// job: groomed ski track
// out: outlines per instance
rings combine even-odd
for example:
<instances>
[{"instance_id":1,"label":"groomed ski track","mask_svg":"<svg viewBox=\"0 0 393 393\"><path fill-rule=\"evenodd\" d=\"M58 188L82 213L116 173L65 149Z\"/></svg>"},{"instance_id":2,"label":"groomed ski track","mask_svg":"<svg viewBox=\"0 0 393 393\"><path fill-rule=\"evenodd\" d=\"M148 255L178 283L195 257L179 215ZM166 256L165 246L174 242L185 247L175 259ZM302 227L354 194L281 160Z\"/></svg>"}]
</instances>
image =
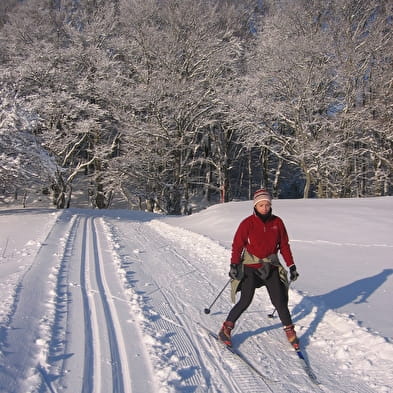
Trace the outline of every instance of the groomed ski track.
<instances>
[{"instance_id":1,"label":"groomed ski track","mask_svg":"<svg viewBox=\"0 0 393 393\"><path fill-rule=\"evenodd\" d=\"M311 336L303 352L322 385L316 385L311 382L299 363L296 354L286 341L278 321L267 319L271 306L263 289L257 295L253 304L235 328L233 343L266 378L262 378L208 335L201 325L213 331L217 331L231 306L227 292L217 301L209 315L203 313L228 279L222 273L222 264L227 263L225 251L207 238L165 224L152 215L130 213L128 219L117 217L115 212L70 210L61 213L18 288L18 294L1 348L0 369L0 393L61 393L159 393L174 392L189 393L324 392L366 393L375 391L361 379L337 368L334 361ZM206 243L204 255L197 252L192 242Z\"/></svg>"}]
</instances>

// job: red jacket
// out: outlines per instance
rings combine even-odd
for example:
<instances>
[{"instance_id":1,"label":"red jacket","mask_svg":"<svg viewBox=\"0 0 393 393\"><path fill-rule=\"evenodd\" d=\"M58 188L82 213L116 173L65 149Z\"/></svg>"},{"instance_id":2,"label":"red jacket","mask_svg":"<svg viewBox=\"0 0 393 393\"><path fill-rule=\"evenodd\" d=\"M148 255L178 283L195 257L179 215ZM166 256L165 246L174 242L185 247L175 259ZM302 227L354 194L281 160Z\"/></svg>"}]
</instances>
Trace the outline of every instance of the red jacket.
<instances>
[{"instance_id":1,"label":"red jacket","mask_svg":"<svg viewBox=\"0 0 393 393\"><path fill-rule=\"evenodd\" d=\"M235 234L232 245L232 250L231 263L238 264L241 260L244 248L251 254L261 259L266 257L279 251L283 257L288 267L295 265L289 243L288 235L284 224L280 217L273 215L264 223L255 213L244 219L240 224ZM261 264L248 265L246 266L258 268L261 267Z\"/></svg>"}]
</instances>

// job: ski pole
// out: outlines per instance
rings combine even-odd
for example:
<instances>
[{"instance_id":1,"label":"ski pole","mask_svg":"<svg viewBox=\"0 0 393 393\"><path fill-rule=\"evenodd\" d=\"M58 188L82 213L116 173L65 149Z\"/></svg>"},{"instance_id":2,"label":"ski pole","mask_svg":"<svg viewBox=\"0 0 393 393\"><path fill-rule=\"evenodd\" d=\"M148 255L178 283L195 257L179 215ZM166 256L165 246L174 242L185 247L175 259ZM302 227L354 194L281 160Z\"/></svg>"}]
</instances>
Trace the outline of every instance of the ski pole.
<instances>
[{"instance_id":1,"label":"ski pole","mask_svg":"<svg viewBox=\"0 0 393 393\"><path fill-rule=\"evenodd\" d=\"M272 313L268 314L268 318L274 318L274 315L277 310L275 309L277 308L275 308Z\"/></svg>"},{"instance_id":2,"label":"ski pole","mask_svg":"<svg viewBox=\"0 0 393 393\"><path fill-rule=\"evenodd\" d=\"M204 309L205 314L209 314L212 307L218 299L229 284L231 282L231 278L230 278L222 289L214 300L210 306L210 307Z\"/></svg>"}]
</instances>

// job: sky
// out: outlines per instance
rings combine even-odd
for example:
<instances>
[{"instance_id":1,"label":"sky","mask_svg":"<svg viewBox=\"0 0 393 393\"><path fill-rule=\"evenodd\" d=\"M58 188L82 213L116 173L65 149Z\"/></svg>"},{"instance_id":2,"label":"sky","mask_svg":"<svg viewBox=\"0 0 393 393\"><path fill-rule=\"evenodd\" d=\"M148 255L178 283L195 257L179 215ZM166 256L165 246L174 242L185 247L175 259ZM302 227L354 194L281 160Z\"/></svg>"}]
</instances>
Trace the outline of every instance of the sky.
<instances>
[{"instance_id":1,"label":"sky","mask_svg":"<svg viewBox=\"0 0 393 393\"><path fill-rule=\"evenodd\" d=\"M273 310L265 289L258 289L251 306L239 319L233 332L233 344L260 372L260 376L215 340L208 332L217 332L232 306L228 287L218 296L227 283L232 237L241 220L252 213L252 201L218 204L188 216L176 217L135 211L74 209L60 210L30 207L25 209L6 207L0 211L0 393L57 392L183 393L280 392L391 392L393 388L393 323L392 316L393 269L392 256L393 197L347 199L273 200L273 213L281 217L286 225L294 258L300 275L289 291L289 304L304 356L319 381L318 386L308 378L295 352L287 342L279 319L267 317Z\"/></svg>"}]
</instances>

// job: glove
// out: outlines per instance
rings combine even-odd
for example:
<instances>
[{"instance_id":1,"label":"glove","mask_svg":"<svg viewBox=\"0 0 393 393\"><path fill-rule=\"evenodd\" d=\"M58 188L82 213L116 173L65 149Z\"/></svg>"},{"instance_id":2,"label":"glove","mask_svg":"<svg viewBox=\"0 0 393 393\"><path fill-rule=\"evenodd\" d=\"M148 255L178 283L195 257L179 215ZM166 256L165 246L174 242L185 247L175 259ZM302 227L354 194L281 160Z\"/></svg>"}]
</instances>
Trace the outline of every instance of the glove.
<instances>
[{"instance_id":1,"label":"glove","mask_svg":"<svg viewBox=\"0 0 393 393\"><path fill-rule=\"evenodd\" d=\"M298 273L295 265L292 265L290 268L290 280L292 281L296 281L299 276L299 273Z\"/></svg>"},{"instance_id":2,"label":"glove","mask_svg":"<svg viewBox=\"0 0 393 393\"><path fill-rule=\"evenodd\" d=\"M239 275L239 269L240 265L238 264L231 264L230 266L229 277L232 279L238 279Z\"/></svg>"}]
</instances>

